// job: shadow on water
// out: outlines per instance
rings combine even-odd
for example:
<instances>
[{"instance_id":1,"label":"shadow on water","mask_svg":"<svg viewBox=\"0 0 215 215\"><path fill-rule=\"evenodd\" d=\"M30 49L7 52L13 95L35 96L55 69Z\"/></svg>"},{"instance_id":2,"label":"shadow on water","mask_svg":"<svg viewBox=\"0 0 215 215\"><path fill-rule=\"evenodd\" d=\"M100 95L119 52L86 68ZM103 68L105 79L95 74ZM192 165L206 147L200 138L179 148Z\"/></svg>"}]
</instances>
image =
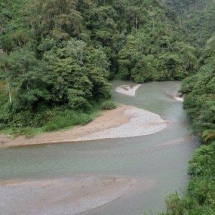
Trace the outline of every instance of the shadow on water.
<instances>
[{"instance_id":1,"label":"shadow on water","mask_svg":"<svg viewBox=\"0 0 215 215\"><path fill-rule=\"evenodd\" d=\"M152 82L143 85L139 88L135 97L127 96L117 93L113 91L113 100L117 102L142 108L156 113L160 115L165 119L171 121L170 125L165 129L155 134L139 137L132 138L110 139L81 142L66 144L43 145L31 147L13 148L0 150L0 169L1 171L0 180L13 180L22 179L26 180L49 179L67 178L78 174L118 176L134 178L138 181L131 189L120 198L105 205L81 214L96 215L113 215L117 214L124 215L138 215L147 210L158 211L164 207L164 199L167 194L176 190L181 193L187 182L187 163L198 143L195 137L193 137L189 128L190 124L182 107L182 103L174 99L181 82L160 82L156 83ZM129 84L129 82L113 81L113 87L123 84Z\"/></svg>"}]
</instances>

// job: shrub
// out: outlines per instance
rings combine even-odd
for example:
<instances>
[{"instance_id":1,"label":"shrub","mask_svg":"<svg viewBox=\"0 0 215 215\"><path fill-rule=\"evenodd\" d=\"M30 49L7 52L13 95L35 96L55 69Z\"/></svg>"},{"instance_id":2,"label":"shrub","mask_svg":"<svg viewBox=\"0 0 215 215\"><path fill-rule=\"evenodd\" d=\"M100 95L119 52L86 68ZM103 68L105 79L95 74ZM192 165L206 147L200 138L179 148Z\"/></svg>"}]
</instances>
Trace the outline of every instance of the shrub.
<instances>
[{"instance_id":1,"label":"shrub","mask_svg":"<svg viewBox=\"0 0 215 215\"><path fill-rule=\"evenodd\" d=\"M77 112L72 110L55 110L55 111L52 118L51 118L49 122L44 125L44 130L47 131L54 131L60 129L67 128L71 126L80 125L84 125L88 123L93 120L93 118L91 114L86 114L81 112Z\"/></svg>"},{"instance_id":2,"label":"shrub","mask_svg":"<svg viewBox=\"0 0 215 215\"><path fill-rule=\"evenodd\" d=\"M116 103L115 103L112 101L107 100L107 101L102 102L101 107L102 110L109 110L117 108L116 107Z\"/></svg>"}]
</instances>

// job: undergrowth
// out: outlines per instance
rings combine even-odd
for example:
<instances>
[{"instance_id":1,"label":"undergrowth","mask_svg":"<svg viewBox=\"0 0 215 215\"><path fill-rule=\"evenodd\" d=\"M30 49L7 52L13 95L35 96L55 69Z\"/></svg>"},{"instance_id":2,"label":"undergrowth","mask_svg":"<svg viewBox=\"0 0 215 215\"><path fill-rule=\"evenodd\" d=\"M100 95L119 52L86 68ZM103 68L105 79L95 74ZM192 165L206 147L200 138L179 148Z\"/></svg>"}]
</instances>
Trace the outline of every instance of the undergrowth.
<instances>
[{"instance_id":1,"label":"undergrowth","mask_svg":"<svg viewBox=\"0 0 215 215\"><path fill-rule=\"evenodd\" d=\"M1 133L10 135L14 137L14 138L20 135L23 135L27 137L31 137L37 134L45 132L57 131L63 129L68 129L74 126L79 125L85 125L90 122L96 117L99 116L102 110L108 110L116 108L116 104L111 101L102 101L92 105L91 108L86 111L77 111L66 108L58 108L42 110L32 115L27 112L20 115L15 115L14 120L7 124L2 124Z\"/></svg>"}]
</instances>

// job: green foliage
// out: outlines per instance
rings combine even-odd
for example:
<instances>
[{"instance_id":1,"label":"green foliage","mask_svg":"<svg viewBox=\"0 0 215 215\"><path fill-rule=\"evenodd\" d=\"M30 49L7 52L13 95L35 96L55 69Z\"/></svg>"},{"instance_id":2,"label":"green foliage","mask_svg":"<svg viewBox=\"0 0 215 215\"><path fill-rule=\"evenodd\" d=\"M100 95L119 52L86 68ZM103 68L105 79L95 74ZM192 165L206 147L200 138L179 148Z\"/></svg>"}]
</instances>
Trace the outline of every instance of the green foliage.
<instances>
[{"instance_id":1,"label":"green foliage","mask_svg":"<svg viewBox=\"0 0 215 215\"><path fill-rule=\"evenodd\" d=\"M3 82L0 78L0 99L1 97L0 104L0 109L4 103L5 104L8 100L7 91L7 89L6 91L7 87L5 82Z\"/></svg>"},{"instance_id":2,"label":"green foliage","mask_svg":"<svg viewBox=\"0 0 215 215\"><path fill-rule=\"evenodd\" d=\"M39 1L34 1L30 4L26 4L27 9L31 12L29 15L29 19L26 24L32 29L35 36L37 40L42 40L40 39L47 37L45 36L50 36L58 40L67 40L70 36L79 34L82 30L82 18L80 13L76 10L75 6L75 2L72 0L62 0L59 4L59 0L51 0L47 1L37 0Z\"/></svg>"},{"instance_id":3,"label":"green foliage","mask_svg":"<svg viewBox=\"0 0 215 215\"><path fill-rule=\"evenodd\" d=\"M115 109L117 107L115 103L112 101L107 100L107 101L102 102L101 105L101 109L104 110L108 110Z\"/></svg>"},{"instance_id":4,"label":"green foliage","mask_svg":"<svg viewBox=\"0 0 215 215\"><path fill-rule=\"evenodd\" d=\"M197 68L196 49L184 42L183 32L176 14L163 4L155 0L139 1L130 0L108 1L64 0L60 2L56 0L40 0L36 1L30 0L2 0L0 4L1 8L0 19L1 24L0 35L0 46L3 52L0 56L0 73L4 91L1 95L0 108L2 112L0 119L2 128L13 126L19 128L27 126L39 126L44 125L45 112L47 109L64 108L73 111L87 112L92 108L94 103L110 99L111 95L108 79L116 76L125 79L131 79L137 82L143 82L157 80L180 80L189 75L193 74Z\"/></svg>"},{"instance_id":5,"label":"green foliage","mask_svg":"<svg viewBox=\"0 0 215 215\"><path fill-rule=\"evenodd\" d=\"M214 104L215 96L215 71L211 64L212 62L202 67L199 73L194 76L194 78L190 78L186 79L182 86L181 92L186 95L184 105L185 108L189 114L193 119L194 131L203 133L203 131L207 130L211 130L208 134L204 133L203 137L207 139L212 137L207 136L215 130L215 103Z\"/></svg>"},{"instance_id":6,"label":"green foliage","mask_svg":"<svg viewBox=\"0 0 215 215\"><path fill-rule=\"evenodd\" d=\"M199 176L197 175L203 176L208 174L209 171L212 174L215 169L214 162L215 162L214 158L215 152L215 145L213 144L210 145L203 145L198 149L196 150L194 155L191 161L190 160L189 173L192 175ZM204 167L207 166L207 168Z\"/></svg>"},{"instance_id":7,"label":"green foliage","mask_svg":"<svg viewBox=\"0 0 215 215\"><path fill-rule=\"evenodd\" d=\"M33 52L26 50L16 52L12 52L8 55L3 56L2 63L1 67L4 72L3 77L10 86L11 94L13 94L11 101L12 104L13 99L17 101L13 103L19 104L17 108L22 108L28 106L28 109L34 109L36 104L38 100L49 100L49 93L46 88L48 84L48 77L45 71L46 69L44 64L36 59Z\"/></svg>"},{"instance_id":8,"label":"green foliage","mask_svg":"<svg viewBox=\"0 0 215 215\"><path fill-rule=\"evenodd\" d=\"M120 51L118 55L119 57L119 72L118 77L127 79L132 78L136 82L144 82L156 80L180 80L194 73L198 66L198 62L196 56L196 49L182 42L178 36L173 34L174 29L169 29L165 31L160 30L165 27L161 25L156 29L155 29L149 33L146 29L139 29L132 34L127 36L126 43L124 47Z\"/></svg>"},{"instance_id":9,"label":"green foliage","mask_svg":"<svg viewBox=\"0 0 215 215\"><path fill-rule=\"evenodd\" d=\"M213 215L215 210L215 71L214 67L215 63L215 53L213 48L214 42L214 36L207 43L200 59L200 63L201 67L197 74L184 80L182 85L181 92L185 97L184 107L192 119L193 127L194 131L200 136L201 142L206 145L201 145L199 149L197 149L189 165L189 172L191 179L189 182L187 190L183 197L179 197L178 194L172 194L167 199L167 211L160 214L166 215L185 214L189 215L208 214Z\"/></svg>"},{"instance_id":10,"label":"green foliage","mask_svg":"<svg viewBox=\"0 0 215 215\"><path fill-rule=\"evenodd\" d=\"M41 126L45 124L46 115L44 111L54 107L67 108L73 111L87 111L92 108L92 102L110 98L110 85L107 80L109 73L109 63L103 47L97 45L97 48L92 44L84 42L83 40L77 39L82 32L83 25L81 13L76 10L75 2L66 0L60 3L56 0L48 1L3 1L1 4L3 11L1 18L3 28L0 33L1 45L3 52L0 56L1 60L0 66L1 82L3 85L3 90L1 94L1 102L0 106L2 113L0 118L1 122L1 129L10 126L19 128L29 126ZM67 126L66 122L62 124L61 128ZM11 8L12 13L8 13Z\"/></svg>"},{"instance_id":11,"label":"green foliage","mask_svg":"<svg viewBox=\"0 0 215 215\"><path fill-rule=\"evenodd\" d=\"M187 41L191 42L193 45L202 47L205 45L205 41L207 41L215 32L215 26L214 21L215 17L214 13L215 7L215 1L213 0L172 0L166 2L170 7L175 9L179 15L185 32L187 36Z\"/></svg>"},{"instance_id":12,"label":"green foliage","mask_svg":"<svg viewBox=\"0 0 215 215\"><path fill-rule=\"evenodd\" d=\"M49 123L46 123L44 127L44 131L53 131L61 129L66 128L77 125L84 125L88 123L93 119L92 115L79 112L70 110L55 110L52 112L52 116L48 122Z\"/></svg>"},{"instance_id":13,"label":"green foliage","mask_svg":"<svg viewBox=\"0 0 215 215\"><path fill-rule=\"evenodd\" d=\"M2 127L2 131L5 133L12 134L13 136L24 135L27 137L31 137L41 132L54 131L61 129L65 129L70 128L76 125L84 125L88 123L93 120L95 113L98 111L96 107L94 110L88 111L88 113L84 113L80 111L76 111L68 109L60 109L54 108L56 109L51 109L40 111L33 115L31 113L27 112L23 112L19 114L17 114L15 118L14 116L10 124L12 126Z\"/></svg>"},{"instance_id":14,"label":"green foliage","mask_svg":"<svg viewBox=\"0 0 215 215\"><path fill-rule=\"evenodd\" d=\"M25 0L14 1L12 0L2 0L0 3L1 12L0 13L0 47L7 53L18 48L23 48L27 44L32 41L32 35L31 31L27 28L25 26L24 22L24 18L28 13L27 11L22 9L25 7L27 1Z\"/></svg>"},{"instance_id":15,"label":"green foliage","mask_svg":"<svg viewBox=\"0 0 215 215\"><path fill-rule=\"evenodd\" d=\"M63 43L60 48L56 48L46 52L43 57L46 62L48 62L48 70L50 74L51 78L53 95L52 100L59 103L68 103L69 107L76 109L85 109L90 105L89 102L91 98L97 99L110 97L110 86L107 82L108 70L107 72L108 64L105 53L100 49L96 49L92 47L87 47L87 44L85 42L71 38L69 41Z\"/></svg>"},{"instance_id":16,"label":"green foliage","mask_svg":"<svg viewBox=\"0 0 215 215\"><path fill-rule=\"evenodd\" d=\"M150 81L169 80L181 80L189 76L195 75L184 80L181 91L185 98L184 107L193 120L194 131L199 134L203 143L208 144L199 149L190 163L189 171L192 177L185 196L181 197L177 194L170 195L167 199L167 212L161 214L185 214L189 215L214 214L215 208L214 194L215 136L215 40L212 36L215 32L214 18L215 0L172 0L164 1L148 0L140 1L132 0L106 1L94 0L90 1L84 0L1 0L0 5L1 10L0 18L0 129L9 130L13 133L31 136L33 132L50 131L87 123L92 120L94 111L98 111L98 105L102 100L101 109L113 109L116 105L109 100L111 95L108 79L116 77L132 80L139 83ZM199 50L198 46L204 46L203 50ZM194 49L187 41L196 46ZM168 5L175 9L177 13L172 10Z\"/></svg>"}]
</instances>

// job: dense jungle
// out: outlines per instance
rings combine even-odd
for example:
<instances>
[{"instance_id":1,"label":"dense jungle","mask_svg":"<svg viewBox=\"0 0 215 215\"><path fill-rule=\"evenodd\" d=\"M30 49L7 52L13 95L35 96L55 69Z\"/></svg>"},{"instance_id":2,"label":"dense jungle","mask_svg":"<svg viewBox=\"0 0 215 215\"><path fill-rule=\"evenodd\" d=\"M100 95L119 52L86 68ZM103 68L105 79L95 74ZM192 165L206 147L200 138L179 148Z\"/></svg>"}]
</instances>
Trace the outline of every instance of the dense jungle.
<instances>
[{"instance_id":1,"label":"dense jungle","mask_svg":"<svg viewBox=\"0 0 215 215\"><path fill-rule=\"evenodd\" d=\"M23 134L27 136L31 136L37 133L71 127L75 125L83 125L93 120L99 111L115 108L116 104L111 101L111 89L110 80L120 79L141 83L156 81L182 81L180 93L184 100L183 106L192 121L192 127L194 134L200 138L201 145L196 151L189 164L189 171L190 179L186 190L182 196L177 193L170 194L166 198L167 209L161 215L185 215L215 214L215 52L215 0L136 0L61 0L0 0L0 123L0 129L2 133L17 135Z\"/></svg>"}]
</instances>

